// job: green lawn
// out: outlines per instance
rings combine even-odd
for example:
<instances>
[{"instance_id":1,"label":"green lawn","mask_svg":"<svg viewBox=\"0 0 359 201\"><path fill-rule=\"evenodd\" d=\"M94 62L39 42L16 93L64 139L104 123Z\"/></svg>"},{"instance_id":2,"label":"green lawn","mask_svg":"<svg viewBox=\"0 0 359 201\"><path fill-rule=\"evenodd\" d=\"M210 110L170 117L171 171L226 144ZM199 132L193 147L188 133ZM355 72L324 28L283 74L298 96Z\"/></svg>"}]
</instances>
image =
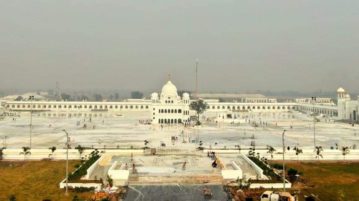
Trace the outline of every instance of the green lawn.
<instances>
[{"instance_id":1,"label":"green lawn","mask_svg":"<svg viewBox=\"0 0 359 201\"><path fill-rule=\"evenodd\" d=\"M287 167L295 168L302 173L302 179L306 189L303 190L304 193L312 193L318 196L321 200L326 201L359 201L359 162L322 162L300 163L293 162L287 164Z\"/></svg>"},{"instance_id":2,"label":"green lawn","mask_svg":"<svg viewBox=\"0 0 359 201\"><path fill-rule=\"evenodd\" d=\"M17 201L41 201L45 199L49 199L53 201L71 201L75 194L82 198L87 198L91 195L88 193L82 193L82 194L70 192L69 196L64 196L64 190L59 189L59 183L65 176L65 161L42 161L20 162L8 162L0 161L0 201L8 201L10 195L15 195ZM69 166L71 171L74 170L74 166L80 162L78 161L70 161Z\"/></svg>"}]
</instances>

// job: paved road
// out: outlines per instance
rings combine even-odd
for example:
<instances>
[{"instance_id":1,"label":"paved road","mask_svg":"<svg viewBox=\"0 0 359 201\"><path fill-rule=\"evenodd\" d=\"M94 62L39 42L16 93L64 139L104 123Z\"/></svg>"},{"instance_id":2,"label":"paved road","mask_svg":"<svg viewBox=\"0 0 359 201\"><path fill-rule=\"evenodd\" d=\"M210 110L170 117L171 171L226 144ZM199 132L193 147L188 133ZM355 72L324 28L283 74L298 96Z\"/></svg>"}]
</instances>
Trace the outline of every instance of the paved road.
<instances>
[{"instance_id":1,"label":"paved road","mask_svg":"<svg viewBox=\"0 0 359 201\"><path fill-rule=\"evenodd\" d=\"M205 186L199 185L180 185L160 186L154 185L156 186L131 186L127 195L125 201L181 201L228 201L227 195L224 191L222 186L218 185L210 185L206 187L210 188L213 194L213 197L209 199L204 198L202 191Z\"/></svg>"}]
</instances>

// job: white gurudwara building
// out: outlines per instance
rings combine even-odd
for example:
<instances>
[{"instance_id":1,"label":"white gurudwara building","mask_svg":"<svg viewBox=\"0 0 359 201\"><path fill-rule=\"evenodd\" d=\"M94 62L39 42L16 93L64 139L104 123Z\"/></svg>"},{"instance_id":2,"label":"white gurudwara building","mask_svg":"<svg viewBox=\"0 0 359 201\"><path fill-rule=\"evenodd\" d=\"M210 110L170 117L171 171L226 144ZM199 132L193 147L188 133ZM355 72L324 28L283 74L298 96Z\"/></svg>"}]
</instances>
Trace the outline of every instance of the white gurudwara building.
<instances>
[{"instance_id":1,"label":"white gurudwara building","mask_svg":"<svg viewBox=\"0 0 359 201\"><path fill-rule=\"evenodd\" d=\"M82 101L58 101L36 100L31 101L27 99L18 101L14 100L0 100L3 109L10 112L38 112L44 115L54 115L45 112L73 115L77 115L82 114L90 116L96 112L121 114L129 112L145 112L149 114L147 120L153 124L185 124L189 122L191 116L196 113L189 108L192 101L188 93L183 93L181 98L178 94L176 86L169 80L162 88L160 93L152 93L150 99L128 99L121 101L106 102ZM359 100L351 100L350 95L342 88L338 88L337 93L338 103L336 104L329 98L317 98L314 102L309 98L296 99L291 101L281 102L274 98L268 98L262 95L255 94L255 96L235 94L200 94L200 96L208 105L205 115L220 118L227 116L238 117L240 118L250 112L259 113L274 112L283 112L298 111L323 115L340 120L345 120L358 121L358 116Z\"/></svg>"},{"instance_id":2,"label":"white gurudwara building","mask_svg":"<svg viewBox=\"0 0 359 201\"><path fill-rule=\"evenodd\" d=\"M151 97L152 119L152 124L175 124L188 123L190 119L190 110L189 106L190 102L190 97L188 93L183 93L182 97L179 96L177 90L176 86L169 80L163 87L160 96L156 93L152 93Z\"/></svg>"}]
</instances>

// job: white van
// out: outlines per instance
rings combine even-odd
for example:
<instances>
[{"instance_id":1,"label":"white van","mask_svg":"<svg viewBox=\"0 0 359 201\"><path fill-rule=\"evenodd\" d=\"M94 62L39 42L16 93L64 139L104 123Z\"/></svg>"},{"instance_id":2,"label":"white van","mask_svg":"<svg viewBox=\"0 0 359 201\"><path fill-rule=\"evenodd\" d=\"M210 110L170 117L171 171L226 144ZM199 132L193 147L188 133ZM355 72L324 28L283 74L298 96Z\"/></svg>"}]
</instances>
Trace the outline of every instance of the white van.
<instances>
[{"instance_id":1,"label":"white van","mask_svg":"<svg viewBox=\"0 0 359 201\"><path fill-rule=\"evenodd\" d=\"M297 199L289 193L287 192L281 192L265 191L261 196L261 197L260 201L297 201Z\"/></svg>"}]
</instances>

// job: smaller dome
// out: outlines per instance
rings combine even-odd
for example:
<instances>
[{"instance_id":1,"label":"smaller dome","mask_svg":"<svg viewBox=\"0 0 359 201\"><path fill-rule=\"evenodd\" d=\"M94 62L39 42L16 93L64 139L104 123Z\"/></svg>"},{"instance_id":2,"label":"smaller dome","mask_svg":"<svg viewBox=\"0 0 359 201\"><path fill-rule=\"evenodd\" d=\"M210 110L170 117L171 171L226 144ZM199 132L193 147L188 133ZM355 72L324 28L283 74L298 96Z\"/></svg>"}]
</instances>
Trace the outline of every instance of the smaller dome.
<instances>
[{"instance_id":1,"label":"smaller dome","mask_svg":"<svg viewBox=\"0 0 359 201\"><path fill-rule=\"evenodd\" d=\"M190 97L188 93L183 93L183 99L189 99Z\"/></svg>"},{"instance_id":2,"label":"smaller dome","mask_svg":"<svg viewBox=\"0 0 359 201\"><path fill-rule=\"evenodd\" d=\"M154 100L158 100L158 93L152 93L151 95L151 99Z\"/></svg>"},{"instance_id":3,"label":"smaller dome","mask_svg":"<svg viewBox=\"0 0 359 201\"><path fill-rule=\"evenodd\" d=\"M337 89L337 93L345 93L346 92L345 89L344 89L341 87Z\"/></svg>"}]
</instances>

